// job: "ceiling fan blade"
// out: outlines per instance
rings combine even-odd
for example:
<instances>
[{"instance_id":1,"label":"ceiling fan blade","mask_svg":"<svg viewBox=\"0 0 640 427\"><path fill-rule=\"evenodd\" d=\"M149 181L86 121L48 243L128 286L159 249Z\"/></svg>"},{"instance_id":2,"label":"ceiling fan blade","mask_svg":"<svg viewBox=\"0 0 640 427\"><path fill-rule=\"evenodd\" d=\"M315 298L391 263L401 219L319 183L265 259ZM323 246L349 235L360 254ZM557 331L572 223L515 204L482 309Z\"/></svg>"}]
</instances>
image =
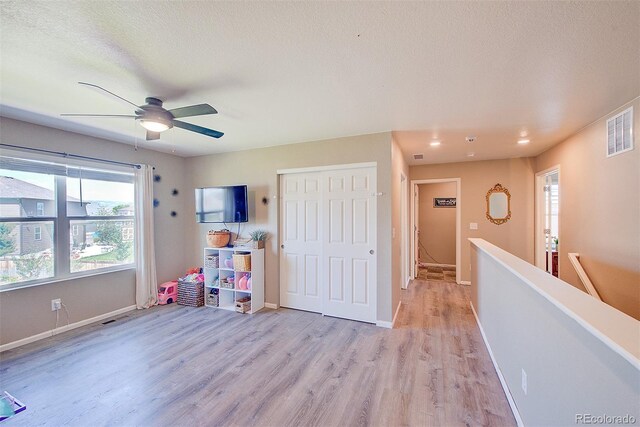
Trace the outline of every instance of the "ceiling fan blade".
<instances>
[{"instance_id":1,"label":"ceiling fan blade","mask_svg":"<svg viewBox=\"0 0 640 427\"><path fill-rule=\"evenodd\" d=\"M212 114L217 114L217 110L208 104L197 104L199 105L194 105L168 110L175 118L187 117L194 116Z\"/></svg>"},{"instance_id":2,"label":"ceiling fan blade","mask_svg":"<svg viewBox=\"0 0 640 427\"><path fill-rule=\"evenodd\" d=\"M79 84L99 89L115 97L119 98L119 99L132 105L138 109L140 107L139 106L128 100L106 89L94 84L83 82L78 82Z\"/></svg>"},{"instance_id":3,"label":"ceiling fan blade","mask_svg":"<svg viewBox=\"0 0 640 427\"><path fill-rule=\"evenodd\" d=\"M157 132L147 131L146 135L146 139L147 141L152 140L156 140L160 139L160 132Z\"/></svg>"},{"instance_id":4,"label":"ceiling fan blade","mask_svg":"<svg viewBox=\"0 0 640 427\"><path fill-rule=\"evenodd\" d=\"M173 125L180 128L191 131L199 133L216 138L219 138L224 135L224 133L214 130L206 128L196 125L176 120L172 120Z\"/></svg>"},{"instance_id":5,"label":"ceiling fan blade","mask_svg":"<svg viewBox=\"0 0 640 427\"><path fill-rule=\"evenodd\" d=\"M135 118L138 116L134 115L128 115L106 114L84 114L66 113L62 113L61 116L76 117L105 117L126 118Z\"/></svg>"}]
</instances>

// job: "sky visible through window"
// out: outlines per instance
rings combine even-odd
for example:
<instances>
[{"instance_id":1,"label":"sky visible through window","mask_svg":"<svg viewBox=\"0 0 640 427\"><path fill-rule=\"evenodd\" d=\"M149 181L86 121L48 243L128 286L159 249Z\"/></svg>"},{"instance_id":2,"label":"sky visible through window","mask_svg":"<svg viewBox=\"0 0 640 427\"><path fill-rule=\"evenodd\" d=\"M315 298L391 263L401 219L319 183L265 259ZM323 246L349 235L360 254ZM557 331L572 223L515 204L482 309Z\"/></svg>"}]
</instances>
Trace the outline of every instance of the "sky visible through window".
<instances>
[{"instance_id":1,"label":"sky visible through window","mask_svg":"<svg viewBox=\"0 0 640 427\"><path fill-rule=\"evenodd\" d=\"M95 200L104 201L110 201L124 203L134 203L133 185L125 183L97 181L93 180L83 180L82 187L83 195L83 199L87 201ZM0 175L15 178L36 185L46 188L53 191L54 187L54 181L51 175L41 174L0 169ZM79 199L80 197L80 190L79 179L75 178L68 178L67 195Z\"/></svg>"}]
</instances>

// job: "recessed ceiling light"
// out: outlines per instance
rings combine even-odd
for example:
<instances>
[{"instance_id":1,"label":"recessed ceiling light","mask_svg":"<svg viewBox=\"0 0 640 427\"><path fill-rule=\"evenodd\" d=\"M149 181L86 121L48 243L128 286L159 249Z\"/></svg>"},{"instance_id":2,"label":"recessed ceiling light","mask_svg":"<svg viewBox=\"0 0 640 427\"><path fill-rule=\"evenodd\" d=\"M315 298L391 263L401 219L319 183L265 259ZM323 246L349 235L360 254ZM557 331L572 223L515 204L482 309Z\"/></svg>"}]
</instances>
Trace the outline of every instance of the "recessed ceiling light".
<instances>
[{"instance_id":1,"label":"recessed ceiling light","mask_svg":"<svg viewBox=\"0 0 640 427\"><path fill-rule=\"evenodd\" d=\"M430 141L430 146L434 147L437 146L441 145L441 142L439 141L432 141L431 143Z\"/></svg>"},{"instance_id":2,"label":"recessed ceiling light","mask_svg":"<svg viewBox=\"0 0 640 427\"><path fill-rule=\"evenodd\" d=\"M520 139L516 142L518 142L518 144L526 144L530 142L530 140L528 139Z\"/></svg>"},{"instance_id":3,"label":"recessed ceiling light","mask_svg":"<svg viewBox=\"0 0 640 427\"><path fill-rule=\"evenodd\" d=\"M468 136L465 138L466 142L471 143L475 142L476 138L476 136Z\"/></svg>"}]
</instances>

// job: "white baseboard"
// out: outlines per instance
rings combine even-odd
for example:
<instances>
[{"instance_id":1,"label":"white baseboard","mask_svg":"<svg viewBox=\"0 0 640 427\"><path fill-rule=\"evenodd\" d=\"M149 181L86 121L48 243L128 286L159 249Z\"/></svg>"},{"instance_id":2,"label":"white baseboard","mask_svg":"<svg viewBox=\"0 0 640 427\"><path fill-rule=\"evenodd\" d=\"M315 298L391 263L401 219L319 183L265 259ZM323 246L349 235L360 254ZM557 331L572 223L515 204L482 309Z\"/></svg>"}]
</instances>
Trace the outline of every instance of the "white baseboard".
<instances>
[{"instance_id":1,"label":"white baseboard","mask_svg":"<svg viewBox=\"0 0 640 427\"><path fill-rule=\"evenodd\" d=\"M471 284L471 282L469 281L460 281L459 284L461 285L470 286Z\"/></svg>"},{"instance_id":2,"label":"white baseboard","mask_svg":"<svg viewBox=\"0 0 640 427\"><path fill-rule=\"evenodd\" d=\"M393 318L392 322L384 321L379 321L381 320L376 321L376 326L391 329L395 326L396 321L401 307L402 302L399 302Z\"/></svg>"},{"instance_id":3,"label":"white baseboard","mask_svg":"<svg viewBox=\"0 0 640 427\"><path fill-rule=\"evenodd\" d=\"M277 310L279 308L277 304L270 303L266 303L265 301L264 306L267 308Z\"/></svg>"},{"instance_id":4,"label":"white baseboard","mask_svg":"<svg viewBox=\"0 0 640 427\"><path fill-rule=\"evenodd\" d=\"M506 381L498 365L478 317L474 307L470 301L470 305L484 342L490 356L491 360L498 375L501 385L507 398L508 402L518 426L523 427L524 424L518 410L515 402L506 383Z\"/></svg>"},{"instance_id":5,"label":"white baseboard","mask_svg":"<svg viewBox=\"0 0 640 427\"><path fill-rule=\"evenodd\" d=\"M114 311L90 318L84 320L60 327L12 342L6 344L0 345L0 352L12 349L24 345L46 338L51 337L64 332L84 326L101 320L119 315L136 309L136 305L132 305Z\"/></svg>"}]
</instances>

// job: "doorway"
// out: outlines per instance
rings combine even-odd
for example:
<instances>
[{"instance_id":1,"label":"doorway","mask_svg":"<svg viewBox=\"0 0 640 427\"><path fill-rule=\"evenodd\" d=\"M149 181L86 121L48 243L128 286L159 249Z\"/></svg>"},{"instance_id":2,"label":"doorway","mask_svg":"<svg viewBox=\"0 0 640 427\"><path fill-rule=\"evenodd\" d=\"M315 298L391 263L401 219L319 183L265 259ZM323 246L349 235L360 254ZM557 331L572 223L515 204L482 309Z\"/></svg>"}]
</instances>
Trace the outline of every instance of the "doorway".
<instances>
[{"instance_id":1,"label":"doorway","mask_svg":"<svg viewBox=\"0 0 640 427\"><path fill-rule=\"evenodd\" d=\"M417 278L420 270L420 266L439 266L451 269L455 268L455 282L461 284L460 266L461 262L461 207L462 203L460 178L446 178L440 179L412 180L411 205L411 279ZM446 230L443 221L447 222L447 233L441 233Z\"/></svg>"},{"instance_id":2,"label":"doorway","mask_svg":"<svg viewBox=\"0 0 640 427\"><path fill-rule=\"evenodd\" d=\"M556 166L536 174L536 266L557 277L559 276L559 252L560 238L559 219L560 179L560 166Z\"/></svg>"}]
</instances>

